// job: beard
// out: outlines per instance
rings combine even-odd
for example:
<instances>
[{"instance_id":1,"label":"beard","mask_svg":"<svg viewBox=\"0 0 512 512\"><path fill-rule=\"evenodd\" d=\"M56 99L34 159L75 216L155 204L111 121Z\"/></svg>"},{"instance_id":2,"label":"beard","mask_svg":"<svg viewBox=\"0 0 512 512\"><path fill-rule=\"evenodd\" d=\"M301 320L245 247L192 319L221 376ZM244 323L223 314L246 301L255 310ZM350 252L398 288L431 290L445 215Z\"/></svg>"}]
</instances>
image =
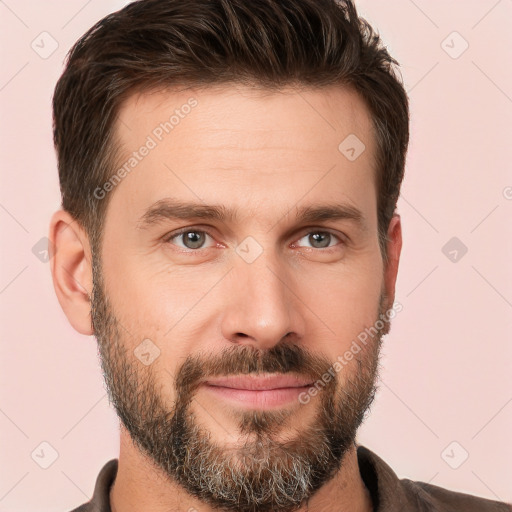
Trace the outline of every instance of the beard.
<instances>
[{"instance_id":1,"label":"beard","mask_svg":"<svg viewBox=\"0 0 512 512\"><path fill-rule=\"evenodd\" d=\"M288 512L298 509L340 470L344 456L355 444L356 432L375 397L381 337L389 331L389 322L354 357L341 371L346 377L340 389L338 374L332 371L333 362L294 344L280 343L267 350L246 346L234 345L216 355L210 354L189 355L173 377L175 400L172 407L166 407L162 388L167 379L161 377L158 383L153 366L143 366L123 341L122 327L114 314L105 291L99 263L93 253L93 290L91 300L91 313L94 332L98 342L100 360L109 398L120 420L141 452L173 482L204 503L226 511L249 512ZM208 377L290 372L310 377L312 381L323 383L317 398L302 407L316 407L315 416L299 428L284 430L289 433L284 439L277 436L286 421L298 409L235 411L241 442L235 446L223 446L212 439L211 432L199 423L192 409L196 390ZM379 314L383 313L384 294L380 296ZM329 371L332 378L326 384L322 378Z\"/></svg>"}]
</instances>

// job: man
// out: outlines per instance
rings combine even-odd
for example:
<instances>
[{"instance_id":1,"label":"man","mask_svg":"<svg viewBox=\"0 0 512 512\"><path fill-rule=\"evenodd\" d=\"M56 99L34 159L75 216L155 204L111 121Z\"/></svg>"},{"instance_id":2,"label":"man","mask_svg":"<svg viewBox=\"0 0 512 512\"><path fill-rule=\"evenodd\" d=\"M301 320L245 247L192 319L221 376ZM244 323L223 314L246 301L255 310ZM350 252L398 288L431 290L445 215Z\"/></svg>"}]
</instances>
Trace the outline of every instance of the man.
<instances>
[{"instance_id":1,"label":"man","mask_svg":"<svg viewBox=\"0 0 512 512\"><path fill-rule=\"evenodd\" d=\"M99 474L92 500L75 512L194 511L284 512L289 511L511 511L508 505L399 478L382 459L355 441L356 433L374 397L381 340L400 305L393 302L401 247L401 224L395 208L403 176L408 136L408 98L392 67L396 64L351 2L328 0L193 0L143 0L131 4L92 27L74 46L54 94L54 138L58 156L63 208L53 215L49 237L55 249L52 271L56 293L71 324L79 333L96 336L109 395L121 421L120 458L109 461Z\"/></svg>"}]
</instances>

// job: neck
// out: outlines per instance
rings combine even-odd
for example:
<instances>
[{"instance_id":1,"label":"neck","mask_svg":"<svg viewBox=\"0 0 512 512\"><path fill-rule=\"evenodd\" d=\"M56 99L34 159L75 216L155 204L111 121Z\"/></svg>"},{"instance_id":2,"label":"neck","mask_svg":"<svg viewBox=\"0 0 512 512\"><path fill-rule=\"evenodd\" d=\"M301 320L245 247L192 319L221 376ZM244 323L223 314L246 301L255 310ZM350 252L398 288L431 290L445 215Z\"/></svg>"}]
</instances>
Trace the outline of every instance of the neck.
<instances>
[{"instance_id":1,"label":"neck","mask_svg":"<svg viewBox=\"0 0 512 512\"><path fill-rule=\"evenodd\" d=\"M219 512L219 510L205 504L189 494L180 486L172 481L135 446L126 430L121 424L121 442L117 475L110 491L110 504L112 512L137 512L141 510L150 510L154 512L167 512L171 510L177 512ZM371 497L360 475L355 444L343 457L342 465L337 474L311 497L297 512L338 512L342 511L359 512L373 512Z\"/></svg>"}]
</instances>

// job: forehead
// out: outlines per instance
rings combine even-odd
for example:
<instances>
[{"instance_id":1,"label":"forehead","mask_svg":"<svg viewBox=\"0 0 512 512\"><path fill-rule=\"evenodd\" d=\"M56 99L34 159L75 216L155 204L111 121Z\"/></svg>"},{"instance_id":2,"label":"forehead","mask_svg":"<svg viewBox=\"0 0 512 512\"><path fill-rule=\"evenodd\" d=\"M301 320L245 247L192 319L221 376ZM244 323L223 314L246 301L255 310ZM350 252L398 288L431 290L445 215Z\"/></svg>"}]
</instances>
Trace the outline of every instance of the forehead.
<instances>
[{"instance_id":1,"label":"forehead","mask_svg":"<svg viewBox=\"0 0 512 512\"><path fill-rule=\"evenodd\" d=\"M190 142L195 145L198 138L209 138L213 149L216 141L229 146L229 132L232 141L256 148L262 142L268 149L277 134L293 134L295 146L297 141L305 143L307 148L313 147L328 134L333 135L325 141L326 145L336 141L344 134L356 132L365 137L372 129L372 122L365 102L353 89L343 86L299 89L290 86L279 90L271 90L234 84L223 84L206 88L168 89L131 94L121 105L115 130L119 140L130 148L140 142L135 138L142 132L153 135L157 140L170 133L162 125L169 123L175 139L183 145L180 135L187 136L192 128L195 136ZM278 138L278 144L284 142Z\"/></svg>"},{"instance_id":2,"label":"forehead","mask_svg":"<svg viewBox=\"0 0 512 512\"><path fill-rule=\"evenodd\" d=\"M298 89L289 87L276 92L236 85L224 85L199 89L166 90L133 94L122 105L115 128L116 139L120 150L116 170L124 168L123 179L116 185L111 202L140 213L150 204L167 197L179 197L206 203L221 203L261 210L274 208L278 214L276 201L297 203L301 197L311 201L316 197L333 201L344 198L353 204L375 197L375 143L371 118L364 101L352 89L341 87Z\"/></svg>"}]
</instances>

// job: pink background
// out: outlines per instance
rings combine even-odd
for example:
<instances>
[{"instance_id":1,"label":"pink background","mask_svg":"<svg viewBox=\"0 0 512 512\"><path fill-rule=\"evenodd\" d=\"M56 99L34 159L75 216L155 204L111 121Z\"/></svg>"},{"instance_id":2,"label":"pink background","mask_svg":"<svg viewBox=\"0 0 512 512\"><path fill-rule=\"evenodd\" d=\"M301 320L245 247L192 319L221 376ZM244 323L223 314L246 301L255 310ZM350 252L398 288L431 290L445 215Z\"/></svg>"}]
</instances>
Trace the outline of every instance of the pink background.
<instances>
[{"instance_id":1,"label":"pink background","mask_svg":"<svg viewBox=\"0 0 512 512\"><path fill-rule=\"evenodd\" d=\"M411 143L404 185L398 207L404 227L404 245L395 299L403 305L384 344L380 390L369 418L361 429L357 439L381 456L401 476L491 498L512 501L512 442L512 351L509 334L512 326L511 214L512 206L511 140L512 106L511 30L512 0L447 1L396 0L384 2L358 0L359 12L378 28L392 54L399 60L411 103ZM72 329L59 306L52 285L48 263L41 262L31 250L47 234L50 217L60 204L55 156L52 143L50 100L68 48L97 20L127 3L123 1L48 0L44 2L9 0L0 3L1 62L0 83L2 187L0 197L1 260L0 291L1 316L0 395L0 511L67 511L90 499L98 471L107 460L118 455L118 428L116 415L109 406L99 366L95 338L81 336ZM48 442L59 455L51 466L44 470L30 455L44 442ZM452 263L441 249L454 236L469 248L467 253ZM463 459L466 452L470 455L457 469L451 468ZM51 51L55 41L59 44L54 54L39 56Z\"/></svg>"}]
</instances>

